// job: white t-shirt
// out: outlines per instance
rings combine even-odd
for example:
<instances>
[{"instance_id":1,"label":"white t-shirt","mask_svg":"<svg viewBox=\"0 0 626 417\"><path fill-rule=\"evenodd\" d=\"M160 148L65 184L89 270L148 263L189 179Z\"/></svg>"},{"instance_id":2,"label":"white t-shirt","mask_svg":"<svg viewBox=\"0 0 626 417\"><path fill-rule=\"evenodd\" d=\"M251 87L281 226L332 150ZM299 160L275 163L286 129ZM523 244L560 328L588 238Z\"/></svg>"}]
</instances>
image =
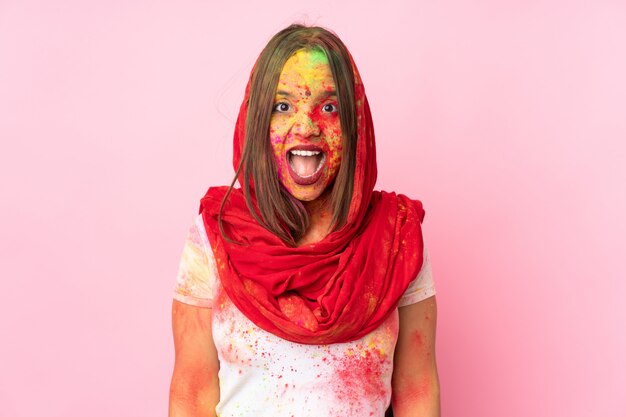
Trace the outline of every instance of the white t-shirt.
<instances>
[{"instance_id":1,"label":"white t-shirt","mask_svg":"<svg viewBox=\"0 0 626 417\"><path fill-rule=\"evenodd\" d=\"M326 345L305 345L283 339L260 328L242 314L230 300L220 285L214 257L204 226L202 216L198 215L189 230L181 258L174 294L175 300L196 306L212 308L212 332L220 363L219 375L220 397L216 410L219 417L383 417L391 398L391 379L393 368L393 356L398 334L398 310L394 311L379 328L360 339L351 342ZM399 307L415 303L434 295L435 290L428 254L424 247L424 262L419 274L411 283L399 303Z\"/></svg>"}]
</instances>

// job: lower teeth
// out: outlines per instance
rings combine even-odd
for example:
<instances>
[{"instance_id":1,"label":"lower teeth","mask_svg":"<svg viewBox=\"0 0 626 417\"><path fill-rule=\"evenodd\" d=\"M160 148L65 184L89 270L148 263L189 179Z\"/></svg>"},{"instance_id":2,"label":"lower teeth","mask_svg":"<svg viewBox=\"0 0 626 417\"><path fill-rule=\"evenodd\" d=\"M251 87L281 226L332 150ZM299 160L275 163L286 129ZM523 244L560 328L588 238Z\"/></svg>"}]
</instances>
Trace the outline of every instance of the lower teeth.
<instances>
[{"instance_id":1,"label":"lower teeth","mask_svg":"<svg viewBox=\"0 0 626 417\"><path fill-rule=\"evenodd\" d=\"M326 157L324 153L317 167L313 173L309 175L304 176L300 175L294 167L290 160L289 163L292 169L299 177L304 179L312 177L316 174L317 174L324 164Z\"/></svg>"}]
</instances>

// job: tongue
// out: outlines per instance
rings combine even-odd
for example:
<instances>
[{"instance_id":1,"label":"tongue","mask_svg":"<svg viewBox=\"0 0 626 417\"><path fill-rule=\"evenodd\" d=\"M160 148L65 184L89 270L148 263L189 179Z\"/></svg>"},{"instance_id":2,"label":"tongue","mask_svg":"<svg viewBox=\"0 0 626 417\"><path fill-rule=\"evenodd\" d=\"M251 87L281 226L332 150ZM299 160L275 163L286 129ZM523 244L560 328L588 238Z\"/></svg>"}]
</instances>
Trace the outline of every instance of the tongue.
<instances>
[{"instance_id":1,"label":"tongue","mask_svg":"<svg viewBox=\"0 0 626 417\"><path fill-rule=\"evenodd\" d=\"M291 155L291 163L294 170L297 175L301 177L306 177L311 175L315 173L317 167L319 162L318 156L307 156Z\"/></svg>"}]
</instances>

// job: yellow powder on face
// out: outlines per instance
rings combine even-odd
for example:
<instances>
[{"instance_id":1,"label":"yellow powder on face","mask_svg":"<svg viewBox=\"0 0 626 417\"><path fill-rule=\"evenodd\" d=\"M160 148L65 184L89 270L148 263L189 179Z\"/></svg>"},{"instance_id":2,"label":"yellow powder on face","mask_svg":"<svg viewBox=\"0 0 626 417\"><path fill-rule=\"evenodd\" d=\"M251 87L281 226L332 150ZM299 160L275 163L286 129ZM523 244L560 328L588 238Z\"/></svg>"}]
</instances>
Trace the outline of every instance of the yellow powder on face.
<instances>
[{"instance_id":1,"label":"yellow powder on face","mask_svg":"<svg viewBox=\"0 0 626 417\"><path fill-rule=\"evenodd\" d=\"M310 201L319 197L336 176L341 162L343 141L334 81L327 57L321 50L299 50L288 59L282 69L277 87L273 113L270 122L270 132L269 137L280 182L295 197L303 201ZM288 150L299 145L313 145L320 147L326 156L320 178L313 184L302 185L295 182L289 172ZM334 111L328 111L329 107Z\"/></svg>"}]
</instances>

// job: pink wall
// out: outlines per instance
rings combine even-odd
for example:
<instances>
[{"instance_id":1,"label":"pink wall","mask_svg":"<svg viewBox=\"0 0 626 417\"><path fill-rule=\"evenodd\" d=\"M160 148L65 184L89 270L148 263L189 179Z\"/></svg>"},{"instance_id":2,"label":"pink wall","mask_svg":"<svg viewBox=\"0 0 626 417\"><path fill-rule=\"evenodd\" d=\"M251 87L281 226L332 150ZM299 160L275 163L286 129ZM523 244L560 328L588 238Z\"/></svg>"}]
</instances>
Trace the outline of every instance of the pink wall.
<instances>
[{"instance_id":1,"label":"pink wall","mask_svg":"<svg viewBox=\"0 0 626 417\"><path fill-rule=\"evenodd\" d=\"M233 122L250 66L266 40L276 31L296 19L332 27L349 46L361 70L375 118L379 150L379 188L399 190L423 201L427 212L424 227L438 288L439 309L438 354L445 416L481 417L554 416L626 416L626 325L626 283L623 265L626 113L626 4L618 1L433 1L379 2L365 7L362 2L291 2L283 9L229 0L218 5L195 1L4 1L0 2L0 181L2 189L0 327L0 407L2 416L165 416L173 352L170 329L171 292L184 236L197 210L198 200L210 184L226 184L231 178L230 153Z\"/></svg>"}]
</instances>

